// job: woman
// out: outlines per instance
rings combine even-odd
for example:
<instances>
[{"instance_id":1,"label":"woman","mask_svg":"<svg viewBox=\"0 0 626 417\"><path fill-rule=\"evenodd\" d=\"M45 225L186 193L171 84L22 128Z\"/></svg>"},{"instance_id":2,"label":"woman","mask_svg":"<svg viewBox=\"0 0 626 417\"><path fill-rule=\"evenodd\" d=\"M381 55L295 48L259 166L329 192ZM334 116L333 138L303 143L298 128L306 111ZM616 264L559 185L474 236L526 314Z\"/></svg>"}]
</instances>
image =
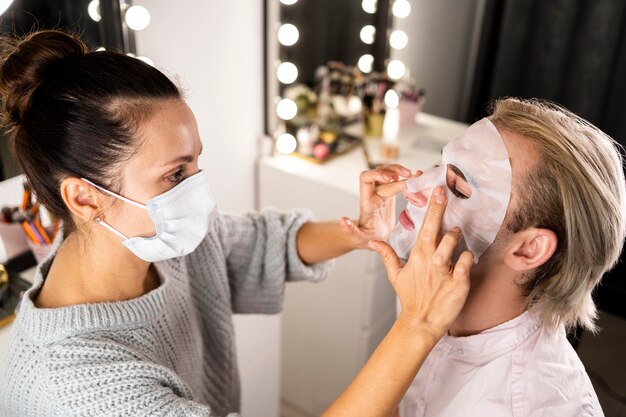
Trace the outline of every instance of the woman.
<instances>
[{"instance_id":1,"label":"woman","mask_svg":"<svg viewBox=\"0 0 626 417\"><path fill-rule=\"evenodd\" d=\"M205 172L198 169L198 156L202 147L194 118L176 86L158 70L136 59L114 52L90 52L77 37L58 31L40 31L19 40L4 39L0 75L4 121L16 155L39 202L63 222L63 232L54 245L51 255L40 265L33 287L25 294L12 333L8 357L0 374L0 416L166 415L195 416L226 415L239 409L239 387L233 340L232 313L277 313L281 308L285 281L319 281L326 273L328 260L355 248L366 248L370 239L384 239L393 225L394 198L403 184L393 181L412 173L396 165L361 175L361 212L357 225L345 218L339 223L312 223L304 212L282 214L274 211L238 216L218 214ZM404 269L387 244L376 241L368 244L381 252L404 309L396 324L356 380L328 411L328 415L390 415L424 358L460 308L467 292L467 276L472 256L464 256L454 270L448 259L460 233L450 231L439 247L442 263L436 268L431 263L445 200L442 193L434 200L424 239Z\"/></svg>"}]
</instances>

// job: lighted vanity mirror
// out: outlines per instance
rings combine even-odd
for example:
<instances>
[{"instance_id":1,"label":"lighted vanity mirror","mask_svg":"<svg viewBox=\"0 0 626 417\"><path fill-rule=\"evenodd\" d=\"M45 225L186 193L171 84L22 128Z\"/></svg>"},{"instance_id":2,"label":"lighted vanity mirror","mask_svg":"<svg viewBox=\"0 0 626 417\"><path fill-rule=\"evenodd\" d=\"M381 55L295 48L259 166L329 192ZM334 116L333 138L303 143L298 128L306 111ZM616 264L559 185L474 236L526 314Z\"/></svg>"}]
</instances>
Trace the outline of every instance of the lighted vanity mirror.
<instances>
[{"instance_id":1,"label":"lighted vanity mirror","mask_svg":"<svg viewBox=\"0 0 626 417\"><path fill-rule=\"evenodd\" d=\"M398 108L398 104L410 100L423 103L423 94L411 80L405 64L400 59L390 59L391 50L405 48L409 41L406 32L393 28L395 20L407 18L412 10L408 0L382 0L342 1L324 0L317 1L275 0L266 2L267 21L266 46L267 76L266 133L274 142L274 150L280 154L292 154L316 163L323 163L356 147L365 136L383 137L386 107ZM356 123L364 123L365 131L356 133L346 128ZM392 126L385 130L393 135L397 129Z\"/></svg>"}]
</instances>

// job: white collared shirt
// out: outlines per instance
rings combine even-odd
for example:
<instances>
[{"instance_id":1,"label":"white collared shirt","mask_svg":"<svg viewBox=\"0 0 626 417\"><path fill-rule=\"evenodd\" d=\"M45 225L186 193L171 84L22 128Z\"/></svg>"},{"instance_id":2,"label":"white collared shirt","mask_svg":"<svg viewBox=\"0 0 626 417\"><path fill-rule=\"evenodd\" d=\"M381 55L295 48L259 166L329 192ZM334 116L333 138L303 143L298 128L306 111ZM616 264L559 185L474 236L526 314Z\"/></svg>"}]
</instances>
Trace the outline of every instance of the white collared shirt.
<instances>
[{"instance_id":1,"label":"white collared shirt","mask_svg":"<svg viewBox=\"0 0 626 417\"><path fill-rule=\"evenodd\" d=\"M567 417L604 416L597 397L581 361L567 340L564 327L550 333L538 319L526 312L514 319L473 336L465 337L444 336L429 355L406 394L399 407L401 417L531 417L548 416Z\"/></svg>"}]
</instances>

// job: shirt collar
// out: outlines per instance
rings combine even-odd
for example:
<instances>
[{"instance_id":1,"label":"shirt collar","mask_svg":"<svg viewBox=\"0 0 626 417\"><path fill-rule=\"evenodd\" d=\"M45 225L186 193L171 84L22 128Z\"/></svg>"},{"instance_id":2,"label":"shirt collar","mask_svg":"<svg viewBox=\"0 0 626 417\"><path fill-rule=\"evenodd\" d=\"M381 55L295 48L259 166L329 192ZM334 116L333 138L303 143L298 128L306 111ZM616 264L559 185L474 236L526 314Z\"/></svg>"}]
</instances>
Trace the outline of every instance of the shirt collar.
<instances>
[{"instance_id":1,"label":"shirt collar","mask_svg":"<svg viewBox=\"0 0 626 417\"><path fill-rule=\"evenodd\" d=\"M532 312L526 311L513 319L474 335L463 337L457 337L446 335L441 340L441 345L450 348L453 354L466 357L489 356L494 354L511 350L518 346L528 338L541 327L541 321Z\"/></svg>"}]
</instances>

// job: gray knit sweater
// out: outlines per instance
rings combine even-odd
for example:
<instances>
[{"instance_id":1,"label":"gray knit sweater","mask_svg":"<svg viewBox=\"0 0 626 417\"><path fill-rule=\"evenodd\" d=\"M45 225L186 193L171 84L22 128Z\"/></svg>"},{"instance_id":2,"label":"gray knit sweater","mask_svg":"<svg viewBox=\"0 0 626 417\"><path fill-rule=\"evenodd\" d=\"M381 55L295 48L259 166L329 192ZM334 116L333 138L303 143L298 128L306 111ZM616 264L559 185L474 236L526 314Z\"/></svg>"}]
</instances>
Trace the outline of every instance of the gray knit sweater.
<instances>
[{"instance_id":1,"label":"gray knit sweater","mask_svg":"<svg viewBox=\"0 0 626 417\"><path fill-rule=\"evenodd\" d=\"M266 209L263 213L238 216L222 214L200 246L190 255L154 264L162 282L158 288L140 297L123 302L87 304L51 309L36 308L32 301L51 267L54 252L39 267L34 285L25 295L13 326L7 358L0 366L0 417L58 416L223 416L239 410L240 392L231 314L236 313L278 314L282 306L285 281L318 281L324 278L329 268L329 262L306 267L297 255L295 239L298 228L310 218L306 212L296 211L285 214Z\"/></svg>"}]
</instances>

